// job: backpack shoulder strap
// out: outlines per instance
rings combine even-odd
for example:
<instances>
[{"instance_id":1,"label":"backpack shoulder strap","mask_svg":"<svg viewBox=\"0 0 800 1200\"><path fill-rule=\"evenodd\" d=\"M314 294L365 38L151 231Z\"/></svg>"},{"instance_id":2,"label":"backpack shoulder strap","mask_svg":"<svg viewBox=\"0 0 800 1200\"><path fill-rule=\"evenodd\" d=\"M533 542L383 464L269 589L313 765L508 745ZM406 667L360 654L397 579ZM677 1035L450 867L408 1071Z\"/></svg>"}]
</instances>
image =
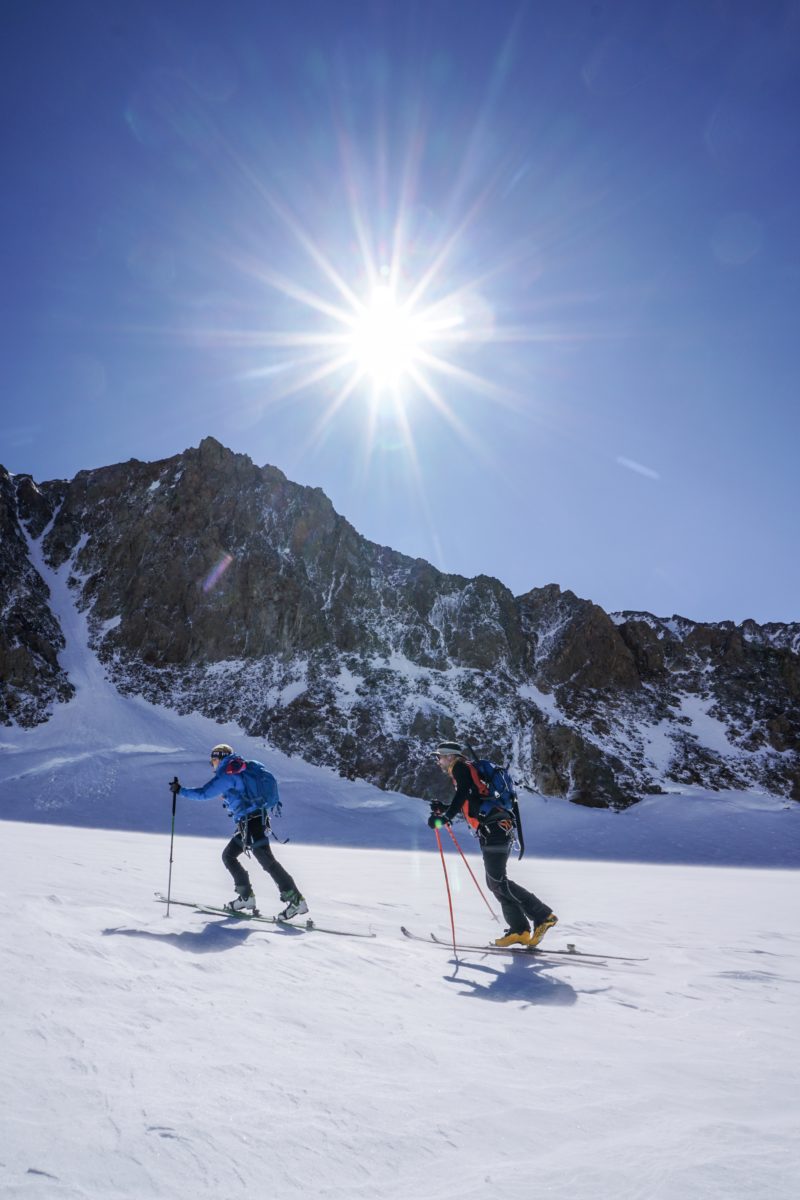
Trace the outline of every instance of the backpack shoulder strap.
<instances>
[{"instance_id":1,"label":"backpack shoulder strap","mask_svg":"<svg viewBox=\"0 0 800 1200\"><path fill-rule=\"evenodd\" d=\"M489 789L487 785L480 775L478 771L476 763L472 761L467 761L467 766L470 772L474 785L480 796L485 798L489 793Z\"/></svg>"},{"instance_id":2,"label":"backpack shoulder strap","mask_svg":"<svg viewBox=\"0 0 800 1200\"><path fill-rule=\"evenodd\" d=\"M244 759L237 755L232 755L229 759L225 767L225 774L231 775L240 774L246 771L248 764Z\"/></svg>"}]
</instances>

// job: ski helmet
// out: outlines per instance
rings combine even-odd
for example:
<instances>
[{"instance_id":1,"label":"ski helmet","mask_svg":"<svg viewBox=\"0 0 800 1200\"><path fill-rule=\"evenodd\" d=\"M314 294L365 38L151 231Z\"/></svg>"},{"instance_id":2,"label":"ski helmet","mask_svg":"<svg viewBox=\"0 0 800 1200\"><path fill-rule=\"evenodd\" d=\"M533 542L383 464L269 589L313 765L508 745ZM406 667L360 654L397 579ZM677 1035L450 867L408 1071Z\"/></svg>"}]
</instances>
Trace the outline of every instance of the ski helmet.
<instances>
[{"instance_id":1,"label":"ski helmet","mask_svg":"<svg viewBox=\"0 0 800 1200\"><path fill-rule=\"evenodd\" d=\"M225 743L216 745L211 751L209 756L212 758L224 758L234 753L234 752L231 746Z\"/></svg>"},{"instance_id":2,"label":"ski helmet","mask_svg":"<svg viewBox=\"0 0 800 1200\"><path fill-rule=\"evenodd\" d=\"M465 756L465 749L458 743L454 741L446 741L440 743L436 748L434 752L435 757L448 756Z\"/></svg>"}]
</instances>

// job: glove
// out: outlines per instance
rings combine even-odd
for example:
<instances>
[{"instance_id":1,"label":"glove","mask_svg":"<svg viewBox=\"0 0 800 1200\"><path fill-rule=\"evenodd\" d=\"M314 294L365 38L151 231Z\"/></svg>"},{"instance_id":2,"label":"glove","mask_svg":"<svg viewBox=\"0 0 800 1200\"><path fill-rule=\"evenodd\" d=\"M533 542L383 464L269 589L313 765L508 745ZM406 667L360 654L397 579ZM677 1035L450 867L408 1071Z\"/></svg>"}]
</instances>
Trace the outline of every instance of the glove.
<instances>
[{"instance_id":1,"label":"glove","mask_svg":"<svg viewBox=\"0 0 800 1200\"><path fill-rule=\"evenodd\" d=\"M181 786L177 777L176 777L170 782L169 787L171 792L173 796L177 796Z\"/></svg>"},{"instance_id":2,"label":"glove","mask_svg":"<svg viewBox=\"0 0 800 1200\"><path fill-rule=\"evenodd\" d=\"M432 812L427 822L429 828L433 829L437 829L444 825L449 826L451 823L449 819L443 811L439 811L437 812Z\"/></svg>"}]
</instances>

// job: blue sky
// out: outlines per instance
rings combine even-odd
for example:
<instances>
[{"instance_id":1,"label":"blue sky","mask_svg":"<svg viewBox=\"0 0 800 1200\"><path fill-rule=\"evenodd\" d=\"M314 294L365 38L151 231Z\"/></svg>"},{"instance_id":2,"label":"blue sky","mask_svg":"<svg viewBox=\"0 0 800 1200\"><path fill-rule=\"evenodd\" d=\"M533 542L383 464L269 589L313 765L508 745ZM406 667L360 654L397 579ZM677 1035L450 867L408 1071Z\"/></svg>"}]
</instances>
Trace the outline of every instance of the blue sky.
<instances>
[{"instance_id":1,"label":"blue sky","mask_svg":"<svg viewBox=\"0 0 800 1200\"><path fill-rule=\"evenodd\" d=\"M501 2L340 3L12 2L6 4L0 82L3 103L2 288L0 463L43 481L133 457L152 460L179 452L208 435L325 492L362 534L453 572L495 574L517 593L554 581L612 610L630 608L703 619L800 620L797 512L798 413L800 8L796 3ZM389 377L376 370L374 345L389 354L389 335L374 332L376 295L404 329Z\"/></svg>"}]
</instances>

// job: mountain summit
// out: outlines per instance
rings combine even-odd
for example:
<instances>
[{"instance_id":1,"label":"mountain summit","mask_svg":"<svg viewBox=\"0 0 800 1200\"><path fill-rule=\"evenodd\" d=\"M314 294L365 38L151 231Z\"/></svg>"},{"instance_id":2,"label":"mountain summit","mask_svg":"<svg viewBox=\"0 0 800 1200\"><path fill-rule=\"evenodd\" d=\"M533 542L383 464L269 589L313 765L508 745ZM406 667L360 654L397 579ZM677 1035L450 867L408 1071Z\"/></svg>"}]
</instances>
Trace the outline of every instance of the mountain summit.
<instances>
[{"instance_id":1,"label":"mountain summit","mask_svg":"<svg viewBox=\"0 0 800 1200\"><path fill-rule=\"evenodd\" d=\"M72 684L58 657L65 640L39 567L68 568L71 594L88 619L92 645L118 691L237 724L285 752L411 795L438 795L441 785L429 753L435 741L456 737L511 765L516 777L536 790L586 805L623 808L648 794L690 786L760 790L800 800L800 624L704 623L631 612L613 614L552 584L515 597L498 579L452 575L362 538L319 490L294 484L273 466L260 467L210 437L182 454L153 464L134 461L80 473L72 480L40 483L0 468L0 606L0 723L29 726L47 721L56 704L70 703Z\"/></svg>"}]
</instances>

